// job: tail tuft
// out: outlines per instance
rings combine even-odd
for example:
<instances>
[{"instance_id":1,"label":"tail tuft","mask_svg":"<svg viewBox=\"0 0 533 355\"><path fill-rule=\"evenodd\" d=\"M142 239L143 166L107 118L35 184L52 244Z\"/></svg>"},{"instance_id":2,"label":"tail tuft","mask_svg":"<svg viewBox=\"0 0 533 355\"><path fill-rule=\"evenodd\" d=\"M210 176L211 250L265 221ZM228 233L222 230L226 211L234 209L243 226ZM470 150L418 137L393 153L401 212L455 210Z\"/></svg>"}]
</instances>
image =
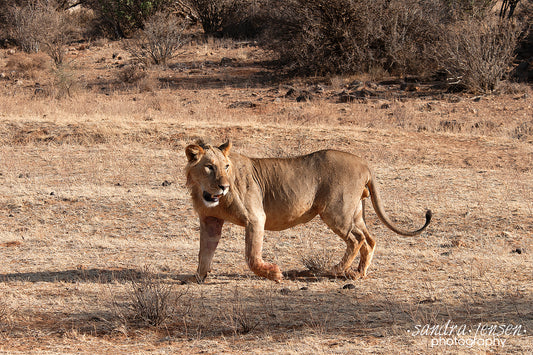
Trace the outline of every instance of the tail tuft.
<instances>
[{"instance_id":1,"label":"tail tuft","mask_svg":"<svg viewBox=\"0 0 533 355\"><path fill-rule=\"evenodd\" d=\"M427 226L430 222L432 218L433 214L431 210L427 210L426 213L426 224Z\"/></svg>"}]
</instances>

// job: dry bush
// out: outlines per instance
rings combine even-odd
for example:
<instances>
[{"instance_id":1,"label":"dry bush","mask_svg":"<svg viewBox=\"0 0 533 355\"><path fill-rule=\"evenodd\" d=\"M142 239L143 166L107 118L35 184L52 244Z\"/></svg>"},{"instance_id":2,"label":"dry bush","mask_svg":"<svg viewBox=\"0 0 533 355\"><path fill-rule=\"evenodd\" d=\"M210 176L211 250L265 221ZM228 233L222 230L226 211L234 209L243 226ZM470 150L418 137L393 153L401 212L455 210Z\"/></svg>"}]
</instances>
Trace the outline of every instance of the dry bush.
<instances>
[{"instance_id":1,"label":"dry bush","mask_svg":"<svg viewBox=\"0 0 533 355\"><path fill-rule=\"evenodd\" d=\"M176 293L174 285L165 283L147 268L144 268L140 273L132 274L129 280L130 284L126 305L120 305L115 301L115 312L117 317L126 323L132 321L151 326L159 326L163 324L175 315L183 315L188 312L187 306L181 303L181 299L187 292Z\"/></svg>"},{"instance_id":2,"label":"dry bush","mask_svg":"<svg viewBox=\"0 0 533 355\"><path fill-rule=\"evenodd\" d=\"M303 256L302 256L301 260L304 266L311 272L315 274L322 274L330 272L332 268L333 264L333 258L332 254L325 250L315 250Z\"/></svg>"},{"instance_id":3,"label":"dry bush","mask_svg":"<svg viewBox=\"0 0 533 355\"><path fill-rule=\"evenodd\" d=\"M133 58L147 65L152 64L163 65L176 55L176 51L188 41L188 36L184 33L188 25L188 21L182 18L179 18L171 14L158 12L144 22L144 29L132 40L127 42L126 48Z\"/></svg>"},{"instance_id":4,"label":"dry bush","mask_svg":"<svg viewBox=\"0 0 533 355\"><path fill-rule=\"evenodd\" d=\"M231 306L231 310L227 312L225 316L231 327L235 333L242 334L246 334L254 330L258 326L260 322L257 318L257 314L250 308L245 305L243 301L238 288L236 288L234 292L234 297L233 302Z\"/></svg>"},{"instance_id":5,"label":"dry bush","mask_svg":"<svg viewBox=\"0 0 533 355\"><path fill-rule=\"evenodd\" d=\"M101 32L111 37L118 38L124 38L132 35L136 30L144 28L144 22L151 16L159 11L163 11L168 12L173 9L173 4L176 2L172 0L83 0L84 5L93 10L95 14Z\"/></svg>"},{"instance_id":6,"label":"dry bush","mask_svg":"<svg viewBox=\"0 0 533 355\"><path fill-rule=\"evenodd\" d=\"M222 30L223 26L227 25L229 19L235 18L235 14L240 13L242 10L248 3L243 0L187 0L190 7L193 12L193 16L200 22L205 33L209 35L214 34Z\"/></svg>"},{"instance_id":7,"label":"dry bush","mask_svg":"<svg viewBox=\"0 0 533 355\"><path fill-rule=\"evenodd\" d=\"M491 92L495 90L499 82L508 72L513 59L515 50L520 32L520 27L509 21L470 18L450 25L436 48L435 56L439 65L449 71L452 77L457 78L457 82L463 85L472 92Z\"/></svg>"},{"instance_id":8,"label":"dry bush","mask_svg":"<svg viewBox=\"0 0 533 355\"><path fill-rule=\"evenodd\" d=\"M272 25L266 32L263 44L277 52L280 58L293 69L308 74L323 74L330 73L343 74L367 72L371 67L379 66L389 71L401 73L411 73L431 70L433 63L425 54L426 48L429 44L434 43L439 34L438 27L442 13L438 0L428 1L411 0L406 2L398 0L389 1L381 0L370 2L359 0L337 0L333 1L319 0L308 1L300 0L277 2L270 21Z\"/></svg>"},{"instance_id":9,"label":"dry bush","mask_svg":"<svg viewBox=\"0 0 533 355\"><path fill-rule=\"evenodd\" d=\"M64 46L70 41L73 29L64 11L57 10L57 5L55 1L40 1L36 0L28 2L25 6L13 6L9 8L10 20L10 34L22 50L28 53L43 51L50 55L56 65L62 64L65 55Z\"/></svg>"},{"instance_id":10,"label":"dry bush","mask_svg":"<svg viewBox=\"0 0 533 355\"><path fill-rule=\"evenodd\" d=\"M66 97L71 97L74 93L74 92L80 88L80 84L77 79L75 73L72 68L65 64L58 64L52 71L52 86L49 94L53 96L58 99Z\"/></svg>"},{"instance_id":11,"label":"dry bush","mask_svg":"<svg viewBox=\"0 0 533 355\"><path fill-rule=\"evenodd\" d=\"M119 82L130 84L139 82L147 76L147 73L144 66L134 63L125 66L117 72L117 78Z\"/></svg>"}]
</instances>

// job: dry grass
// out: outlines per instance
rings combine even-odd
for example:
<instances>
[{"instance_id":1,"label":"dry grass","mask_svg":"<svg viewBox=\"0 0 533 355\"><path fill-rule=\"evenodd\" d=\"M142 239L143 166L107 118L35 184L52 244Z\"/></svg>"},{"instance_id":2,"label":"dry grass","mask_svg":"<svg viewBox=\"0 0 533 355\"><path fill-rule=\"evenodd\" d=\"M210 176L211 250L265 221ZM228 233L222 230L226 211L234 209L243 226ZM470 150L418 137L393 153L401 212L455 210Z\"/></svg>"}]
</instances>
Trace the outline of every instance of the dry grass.
<instances>
[{"instance_id":1,"label":"dry grass","mask_svg":"<svg viewBox=\"0 0 533 355\"><path fill-rule=\"evenodd\" d=\"M346 83L338 78L308 103L285 97L287 85L308 90L316 83L304 80L287 82L259 64L266 54L259 49L220 41L185 46L186 54L166 69L151 69L149 76L157 80L152 92L117 82L117 70L128 61L115 42L80 50L68 50L78 88L74 95L62 97L35 95L35 81L28 75L21 86L9 77L0 81L0 221L0 352L101 353L109 352L220 353L280 352L285 353L486 353L531 353L533 269L533 206L532 101L529 87L524 92L479 98L431 93L429 86L410 96L393 88L363 102L338 103L335 95ZM180 285L197 268L198 222L190 204L183 175L185 145L199 136L218 142L231 137L237 150L253 156L279 156L306 153L321 148L341 149L367 157L376 172L384 202L393 219L407 227L421 224L424 208L432 208L435 218L425 235L414 238L398 237L381 225L370 208L367 212L369 229L376 236L377 248L368 279L347 281L356 287L343 289L347 280L300 276L286 279L280 286L253 276L244 262L243 229L227 224L213 264L213 272L205 285ZM303 270L302 258L309 250L328 251L336 263L344 251L344 243L316 219L308 224L287 231L266 233L264 249L265 259L277 262L284 271ZM161 325L137 324L116 314L114 306L128 307L131 300L131 272L142 272L144 264L177 297L186 311L171 312ZM505 346L431 346L432 336L412 336L418 324L445 324L449 321L475 330L478 324L519 324L527 333L507 336ZM5 67L12 56L0 52L0 72L10 70ZM233 102L252 101L254 108L229 108ZM229 66L220 64L223 57L234 59Z\"/></svg>"}]
</instances>

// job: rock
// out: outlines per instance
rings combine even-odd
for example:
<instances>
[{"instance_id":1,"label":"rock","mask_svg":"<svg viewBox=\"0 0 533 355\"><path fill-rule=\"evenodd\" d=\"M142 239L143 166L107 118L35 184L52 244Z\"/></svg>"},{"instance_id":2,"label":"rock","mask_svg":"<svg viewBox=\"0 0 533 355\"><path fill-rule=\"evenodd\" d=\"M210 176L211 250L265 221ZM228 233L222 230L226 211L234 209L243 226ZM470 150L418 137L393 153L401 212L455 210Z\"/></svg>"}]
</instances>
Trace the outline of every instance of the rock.
<instances>
[{"instance_id":1,"label":"rock","mask_svg":"<svg viewBox=\"0 0 533 355\"><path fill-rule=\"evenodd\" d=\"M234 59L226 57L223 57L220 61L220 65L223 66L227 66L231 65L234 61Z\"/></svg>"},{"instance_id":2,"label":"rock","mask_svg":"<svg viewBox=\"0 0 533 355\"><path fill-rule=\"evenodd\" d=\"M347 85L347 87L348 89L354 91L352 90L357 90L361 88L364 84L362 81L358 80L355 80L353 81Z\"/></svg>"},{"instance_id":3,"label":"rock","mask_svg":"<svg viewBox=\"0 0 533 355\"><path fill-rule=\"evenodd\" d=\"M350 283L346 284L341 288L344 289L354 289L356 288L354 284Z\"/></svg>"},{"instance_id":4,"label":"rock","mask_svg":"<svg viewBox=\"0 0 533 355\"><path fill-rule=\"evenodd\" d=\"M290 289L286 288L282 288L280 291L281 294L284 295L288 295L290 293Z\"/></svg>"},{"instance_id":5,"label":"rock","mask_svg":"<svg viewBox=\"0 0 533 355\"><path fill-rule=\"evenodd\" d=\"M418 91L420 90L420 86L416 83L407 83L405 82L400 85L400 89L409 92L413 92Z\"/></svg>"},{"instance_id":6,"label":"rock","mask_svg":"<svg viewBox=\"0 0 533 355\"><path fill-rule=\"evenodd\" d=\"M302 91L298 97L296 99L297 102L308 102L312 100L312 94L307 91Z\"/></svg>"},{"instance_id":7,"label":"rock","mask_svg":"<svg viewBox=\"0 0 533 355\"><path fill-rule=\"evenodd\" d=\"M256 104L250 101L237 101L239 102L234 102L229 105L228 108L233 108L231 109L238 108L253 108L257 106Z\"/></svg>"},{"instance_id":8,"label":"rock","mask_svg":"<svg viewBox=\"0 0 533 355\"><path fill-rule=\"evenodd\" d=\"M350 93L343 91L338 95L339 97L338 102L341 103L348 103L356 101L358 98L358 97Z\"/></svg>"},{"instance_id":9,"label":"rock","mask_svg":"<svg viewBox=\"0 0 533 355\"><path fill-rule=\"evenodd\" d=\"M299 95L296 89L295 89L291 87L292 88L289 88L285 95L285 98L289 98L294 97L300 96Z\"/></svg>"}]
</instances>

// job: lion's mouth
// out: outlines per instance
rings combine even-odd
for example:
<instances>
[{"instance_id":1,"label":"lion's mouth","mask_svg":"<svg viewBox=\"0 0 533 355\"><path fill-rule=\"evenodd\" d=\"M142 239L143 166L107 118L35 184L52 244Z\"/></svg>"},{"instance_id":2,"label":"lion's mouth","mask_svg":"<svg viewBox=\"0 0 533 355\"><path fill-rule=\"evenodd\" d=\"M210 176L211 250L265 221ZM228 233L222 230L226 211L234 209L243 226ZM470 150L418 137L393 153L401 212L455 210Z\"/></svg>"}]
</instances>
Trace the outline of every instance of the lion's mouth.
<instances>
[{"instance_id":1,"label":"lion's mouth","mask_svg":"<svg viewBox=\"0 0 533 355\"><path fill-rule=\"evenodd\" d=\"M203 199L208 202L215 203L219 202L219 199L224 195L222 194L209 194L208 192L204 191L203 194Z\"/></svg>"}]
</instances>

